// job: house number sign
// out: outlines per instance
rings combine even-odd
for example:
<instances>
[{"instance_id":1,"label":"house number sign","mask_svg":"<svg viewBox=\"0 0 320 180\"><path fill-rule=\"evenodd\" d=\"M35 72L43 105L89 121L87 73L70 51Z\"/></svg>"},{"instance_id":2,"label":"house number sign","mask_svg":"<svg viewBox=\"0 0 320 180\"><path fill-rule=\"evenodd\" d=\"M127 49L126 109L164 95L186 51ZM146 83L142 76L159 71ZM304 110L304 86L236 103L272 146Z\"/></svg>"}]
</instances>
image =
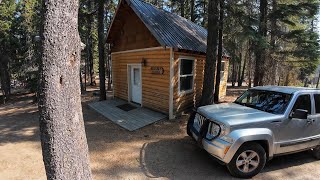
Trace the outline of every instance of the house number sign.
<instances>
[{"instance_id":1,"label":"house number sign","mask_svg":"<svg viewBox=\"0 0 320 180\"><path fill-rule=\"evenodd\" d=\"M164 74L164 68L162 67L153 66L155 67L151 67L152 74Z\"/></svg>"}]
</instances>

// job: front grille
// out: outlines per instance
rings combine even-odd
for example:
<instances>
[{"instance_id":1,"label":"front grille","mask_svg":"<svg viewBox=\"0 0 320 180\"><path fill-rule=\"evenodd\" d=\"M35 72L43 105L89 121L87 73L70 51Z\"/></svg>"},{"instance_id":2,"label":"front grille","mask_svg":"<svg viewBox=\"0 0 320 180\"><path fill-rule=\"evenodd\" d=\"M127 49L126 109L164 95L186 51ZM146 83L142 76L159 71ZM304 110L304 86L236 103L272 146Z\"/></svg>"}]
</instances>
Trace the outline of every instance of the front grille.
<instances>
[{"instance_id":1,"label":"front grille","mask_svg":"<svg viewBox=\"0 0 320 180\"><path fill-rule=\"evenodd\" d=\"M204 123L206 119L205 117L199 114L198 113L199 119L198 124L199 122L199 127L203 127L202 126Z\"/></svg>"},{"instance_id":2,"label":"front grille","mask_svg":"<svg viewBox=\"0 0 320 180\"><path fill-rule=\"evenodd\" d=\"M206 120L207 119L203 116L201 114L197 113L194 120L194 126L197 130L199 132L201 128L204 124Z\"/></svg>"}]
</instances>

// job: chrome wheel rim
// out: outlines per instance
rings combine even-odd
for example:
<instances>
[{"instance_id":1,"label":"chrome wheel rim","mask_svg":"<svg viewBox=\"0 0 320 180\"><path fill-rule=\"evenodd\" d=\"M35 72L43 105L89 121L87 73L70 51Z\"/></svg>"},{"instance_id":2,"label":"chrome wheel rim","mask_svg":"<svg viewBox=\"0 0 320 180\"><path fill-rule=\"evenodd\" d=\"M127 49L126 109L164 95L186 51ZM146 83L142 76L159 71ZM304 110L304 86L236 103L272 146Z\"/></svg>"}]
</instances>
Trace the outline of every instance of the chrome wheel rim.
<instances>
[{"instance_id":1,"label":"chrome wheel rim","mask_svg":"<svg viewBox=\"0 0 320 180\"><path fill-rule=\"evenodd\" d=\"M253 171L258 167L260 163L260 159L258 154L254 151L250 150L246 150L239 155L236 160L236 166L238 169L239 170L244 173L249 173Z\"/></svg>"}]
</instances>

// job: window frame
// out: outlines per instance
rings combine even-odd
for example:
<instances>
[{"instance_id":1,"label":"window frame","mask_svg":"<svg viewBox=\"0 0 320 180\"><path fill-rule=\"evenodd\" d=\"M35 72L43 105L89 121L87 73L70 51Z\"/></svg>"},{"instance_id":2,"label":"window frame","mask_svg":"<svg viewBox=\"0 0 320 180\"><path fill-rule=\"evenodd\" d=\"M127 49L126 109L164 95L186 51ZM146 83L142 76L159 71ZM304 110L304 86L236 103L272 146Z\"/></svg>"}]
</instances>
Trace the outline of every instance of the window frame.
<instances>
[{"instance_id":1,"label":"window frame","mask_svg":"<svg viewBox=\"0 0 320 180\"><path fill-rule=\"evenodd\" d=\"M316 96L315 98L316 95L320 96L320 93L313 93L312 96L312 98L314 102L314 107L313 105L314 109L314 114L316 115L320 115L320 112L317 112L317 108L316 104L317 106L316 101ZM320 104L319 105L320 107Z\"/></svg>"},{"instance_id":2,"label":"window frame","mask_svg":"<svg viewBox=\"0 0 320 180\"><path fill-rule=\"evenodd\" d=\"M187 94L194 92L194 82L195 76L194 72L195 68L195 59L194 57L184 56L180 56L178 59L179 63L178 64L178 90L179 96ZM181 75L181 61L183 60L188 60L192 61L192 74ZM183 77L189 77L187 76L192 76L192 80L191 89L187 90L185 90L181 91L180 86L181 86L180 82L180 78Z\"/></svg>"},{"instance_id":3,"label":"window frame","mask_svg":"<svg viewBox=\"0 0 320 180\"><path fill-rule=\"evenodd\" d=\"M291 106L289 113L290 111L290 115L292 113L294 108L295 104L300 96L308 95L310 100L310 113L309 111L308 116L313 114L314 108L314 102L313 95L309 93L300 93L302 94L297 94L294 100L294 103L292 103L292 108Z\"/></svg>"}]
</instances>

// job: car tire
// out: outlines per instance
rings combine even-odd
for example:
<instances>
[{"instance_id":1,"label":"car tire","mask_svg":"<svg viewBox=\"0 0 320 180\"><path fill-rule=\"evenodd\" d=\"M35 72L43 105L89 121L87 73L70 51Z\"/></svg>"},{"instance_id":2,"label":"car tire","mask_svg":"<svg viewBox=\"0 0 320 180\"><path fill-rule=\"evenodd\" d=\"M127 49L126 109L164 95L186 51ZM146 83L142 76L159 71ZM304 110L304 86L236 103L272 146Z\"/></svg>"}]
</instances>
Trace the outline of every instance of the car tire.
<instances>
[{"instance_id":1,"label":"car tire","mask_svg":"<svg viewBox=\"0 0 320 180\"><path fill-rule=\"evenodd\" d=\"M187 134L191 137L192 137L191 128L193 126L194 120L196 113L195 111L192 111L189 117L187 124Z\"/></svg>"},{"instance_id":2,"label":"car tire","mask_svg":"<svg viewBox=\"0 0 320 180\"><path fill-rule=\"evenodd\" d=\"M260 144L256 143L244 143L238 150L232 159L227 165L227 167L231 175L235 177L242 178L250 178L258 174L264 167L266 163L266 159L267 159L265 150Z\"/></svg>"},{"instance_id":3,"label":"car tire","mask_svg":"<svg viewBox=\"0 0 320 180\"><path fill-rule=\"evenodd\" d=\"M320 160L320 146L316 146L318 147L313 148L312 151L313 156L318 160Z\"/></svg>"}]
</instances>

